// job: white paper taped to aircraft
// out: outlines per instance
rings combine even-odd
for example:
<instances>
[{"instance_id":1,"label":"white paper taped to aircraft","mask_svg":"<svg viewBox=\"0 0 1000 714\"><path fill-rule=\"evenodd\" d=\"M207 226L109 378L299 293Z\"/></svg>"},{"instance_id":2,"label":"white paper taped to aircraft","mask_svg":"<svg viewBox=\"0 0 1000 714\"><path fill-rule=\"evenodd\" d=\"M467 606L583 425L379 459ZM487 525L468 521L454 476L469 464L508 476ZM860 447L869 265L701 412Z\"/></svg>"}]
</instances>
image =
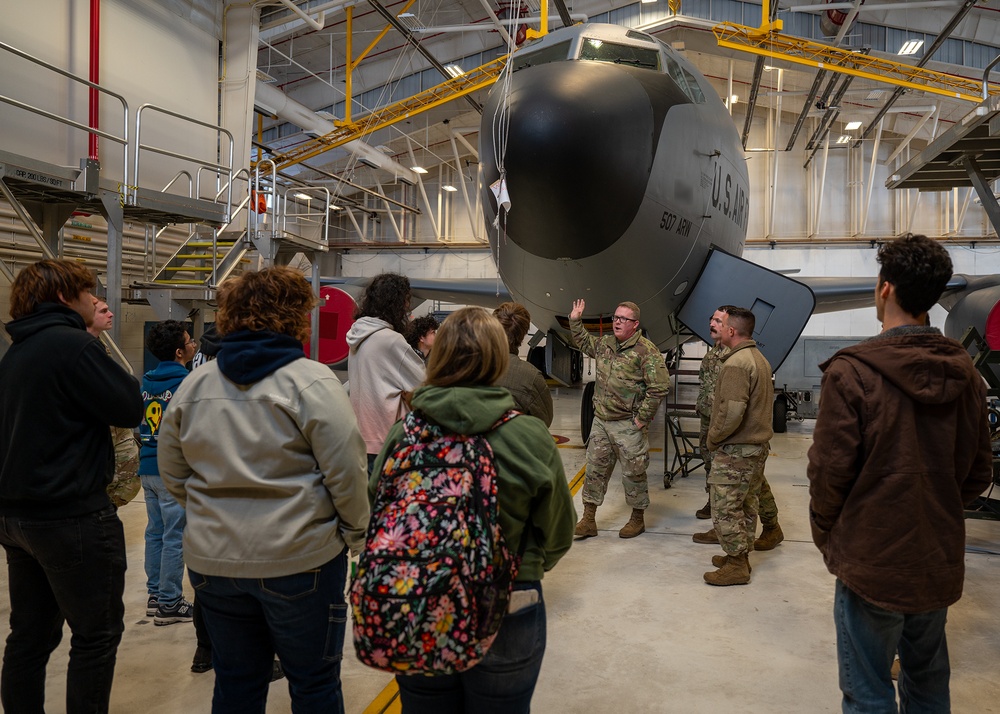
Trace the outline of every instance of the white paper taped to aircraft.
<instances>
[{"instance_id":1,"label":"white paper taped to aircraft","mask_svg":"<svg viewBox=\"0 0 1000 714\"><path fill-rule=\"evenodd\" d=\"M490 185L491 190L496 198L498 208L502 207L504 211L509 211L511 203L507 189L505 177L501 177Z\"/></svg>"}]
</instances>

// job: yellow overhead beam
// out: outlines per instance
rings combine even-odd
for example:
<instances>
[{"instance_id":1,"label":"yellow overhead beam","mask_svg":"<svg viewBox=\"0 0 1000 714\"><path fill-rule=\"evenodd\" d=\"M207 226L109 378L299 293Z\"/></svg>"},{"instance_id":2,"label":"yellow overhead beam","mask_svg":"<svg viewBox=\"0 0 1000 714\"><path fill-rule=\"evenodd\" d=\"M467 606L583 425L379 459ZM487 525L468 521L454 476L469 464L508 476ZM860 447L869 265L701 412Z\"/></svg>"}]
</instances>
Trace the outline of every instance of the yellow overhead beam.
<instances>
[{"instance_id":1,"label":"yellow overhead beam","mask_svg":"<svg viewBox=\"0 0 1000 714\"><path fill-rule=\"evenodd\" d=\"M285 152L276 154L273 159L279 171L396 123L491 85L496 81L505 67L508 56L504 55L488 63L417 94L353 121L342 123L332 132L305 142Z\"/></svg>"},{"instance_id":2,"label":"yellow overhead beam","mask_svg":"<svg viewBox=\"0 0 1000 714\"><path fill-rule=\"evenodd\" d=\"M848 74L870 80L977 103L981 102L982 82L907 64L879 58L809 40L736 24L724 23L712 28L719 46L836 72ZM1000 86L991 83L989 90L990 95L1000 93Z\"/></svg>"}]
</instances>

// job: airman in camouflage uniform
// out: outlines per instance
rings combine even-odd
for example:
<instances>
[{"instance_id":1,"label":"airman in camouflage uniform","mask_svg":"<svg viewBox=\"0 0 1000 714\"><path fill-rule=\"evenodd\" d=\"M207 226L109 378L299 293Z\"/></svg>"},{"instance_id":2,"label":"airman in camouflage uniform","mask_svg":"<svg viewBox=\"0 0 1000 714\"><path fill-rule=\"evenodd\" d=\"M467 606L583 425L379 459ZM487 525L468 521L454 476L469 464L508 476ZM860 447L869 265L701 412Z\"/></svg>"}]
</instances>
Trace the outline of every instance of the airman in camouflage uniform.
<instances>
[{"instance_id":1,"label":"airman in camouflage uniform","mask_svg":"<svg viewBox=\"0 0 1000 714\"><path fill-rule=\"evenodd\" d=\"M115 469L112 481L107 487L108 494L113 504L119 508L133 500L141 488L140 480L138 475L139 457L139 444L131 428L111 427L111 431L115 452Z\"/></svg>"},{"instance_id":2,"label":"airman in camouflage uniform","mask_svg":"<svg viewBox=\"0 0 1000 714\"><path fill-rule=\"evenodd\" d=\"M720 343L731 350L723 359L717 382L707 445L713 452L713 465L709 478L713 531L694 535L695 542L719 542L727 554L712 559L718 570L705 573L704 578L709 584L721 586L750 583L749 551L753 550L759 497L770 440L773 435L771 417L773 390L771 368L751 338L755 322L752 312L742 308L731 308L723 319Z\"/></svg>"},{"instance_id":3,"label":"airman in camouflage uniform","mask_svg":"<svg viewBox=\"0 0 1000 714\"><path fill-rule=\"evenodd\" d=\"M141 486L140 480L137 474L139 462L139 445L132 429L112 426L110 431L115 453L115 468L112 480L106 487L107 494L116 508L120 508L135 498ZM100 341L102 333L111 329L114 315L105 301L95 298L95 313L93 323L87 327L87 331ZM108 346L104 344L105 352L111 357L111 352Z\"/></svg>"},{"instance_id":4,"label":"airman in camouflage uniform","mask_svg":"<svg viewBox=\"0 0 1000 714\"><path fill-rule=\"evenodd\" d=\"M712 463L712 454L707 445L707 436L709 428L716 384L723 357L729 349L719 343L722 322L729 306L723 306L715 311L709 322L709 330L714 342L703 358L699 370L699 390L696 402L696 411L700 418L699 449L703 459L706 476L706 492L709 492L708 479ZM704 507L696 512L696 517L700 519L711 519L711 505L709 500Z\"/></svg>"},{"instance_id":5,"label":"airman in camouflage uniform","mask_svg":"<svg viewBox=\"0 0 1000 714\"><path fill-rule=\"evenodd\" d=\"M631 520L618 532L621 538L632 538L644 532L644 511L649 505L647 471L649 460L648 427L669 387L666 365L657 347L639 332L639 308L635 303L623 302L617 306L612 324L613 334L596 337L588 333L581 320L585 305L584 300L576 300L569 316L573 342L583 353L595 358L597 373L594 396L595 415L588 444L586 477L583 490L584 516L575 528L578 537L597 536L596 510L603 502L616 461L620 461L626 502L632 509Z\"/></svg>"}]
</instances>

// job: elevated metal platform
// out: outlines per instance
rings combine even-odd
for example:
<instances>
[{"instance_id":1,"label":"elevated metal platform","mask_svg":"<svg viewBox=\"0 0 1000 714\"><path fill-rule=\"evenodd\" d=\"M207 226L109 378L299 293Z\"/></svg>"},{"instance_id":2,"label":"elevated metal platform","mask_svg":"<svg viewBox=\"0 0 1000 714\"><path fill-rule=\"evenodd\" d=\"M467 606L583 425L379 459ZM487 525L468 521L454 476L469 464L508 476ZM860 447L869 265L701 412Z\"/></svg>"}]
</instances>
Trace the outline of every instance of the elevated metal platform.
<instances>
[{"instance_id":1,"label":"elevated metal platform","mask_svg":"<svg viewBox=\"0 0 1000 714\"><path fill-rule=\"evenodd\" d=\"M1000 234L1000 207L989 183L1000 177L1000 97L990 96L962 119L889 177L885 185L891 189L915 188L922 191L945 191L957 187L974 187L995 230Z\"/></svg>"},{"instance_id":2,"label":"elevated metal platform","mask_svg":"<svg viewBox=\"0 0 1000 714\"><path fill-rule=\"evenodd\" d=\"M99 171L55 165L0 150L0 179L6 184L14 198L26 205L30 203L61 204L77 209L85 208L96 213L101 212L103 206L102 193L117 195L125 219L137 222L164 225L179 223L201 223L216 227L229 221L229 207L227 203L206 200L137 187L126 200L120 183L101 178Z\"/></svg>"}]
</instances>

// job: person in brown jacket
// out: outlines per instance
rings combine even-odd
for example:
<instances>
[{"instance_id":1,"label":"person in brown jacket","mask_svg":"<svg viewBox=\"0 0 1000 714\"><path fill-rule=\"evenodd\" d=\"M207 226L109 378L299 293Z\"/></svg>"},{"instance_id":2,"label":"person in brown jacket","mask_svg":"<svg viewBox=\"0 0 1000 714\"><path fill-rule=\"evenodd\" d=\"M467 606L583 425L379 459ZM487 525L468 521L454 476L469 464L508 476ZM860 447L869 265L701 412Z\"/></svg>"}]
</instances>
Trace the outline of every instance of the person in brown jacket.
<instances>
[{"instance_id":1,"label":"person in brown jacket","mask_svg":"<svg viewBox=\"0 0 1000 714\"><path fill-rule=\"evenodd\" d=\"M960 599L963 585L965 536L963 506L978 496L991 481L992 467L984 385L963 346L925 324L926 313L938 299L952 273L952 263L943 246L925 237L908 235L881 246L877 259L881 266L875 293L877 315L883 326L881 334L840 351L824 363L819 412L809 453L810 517L813 538L830 572L837 577L834 606L843 712L897 711L890 670L897 648L901 664L898 686L901 711L950 712L949 667L945 630L948 606Z\"/></svg>"},{"instance_id":2,"label":"person in brown jacket","mask_svg":"<svg viewBox=\"0 0 1000 714\"><path fill-rule=\"evenodd\" d=\"M708 478L712 516L714 528L706 533L695 534L693 541L703 543L720 543L726 555L713 557L712 562L718 569L704 574L706 583L718 586L746 584L750 581L749 553L753 548L761 488L764 480L764 467L769 451L769 442L773 435L772 424L773 387L771 367L751 337L755 326L755 316L746 308L733 307L724 316L719 343L731 350L723 357L716 387L710 424L706 442L713 454L711 471Z\"/></svg>"},{"instance_id":3,"label":"person in brown jacket","mask_svg":"<svg viewBox=\"0 0 1000 714\"><path fill-rule=\"evenodd\" d=\"M510 357L506 371L494 385L508 389L513 397L518 410L540 419L550 428L553 418L553 400L545 378L537 367L519 358L518 352L530 326L530 313L522 304L514 302L503 302L492 313L500 322L508 339Z\"/></svg>"}]
</instances>

